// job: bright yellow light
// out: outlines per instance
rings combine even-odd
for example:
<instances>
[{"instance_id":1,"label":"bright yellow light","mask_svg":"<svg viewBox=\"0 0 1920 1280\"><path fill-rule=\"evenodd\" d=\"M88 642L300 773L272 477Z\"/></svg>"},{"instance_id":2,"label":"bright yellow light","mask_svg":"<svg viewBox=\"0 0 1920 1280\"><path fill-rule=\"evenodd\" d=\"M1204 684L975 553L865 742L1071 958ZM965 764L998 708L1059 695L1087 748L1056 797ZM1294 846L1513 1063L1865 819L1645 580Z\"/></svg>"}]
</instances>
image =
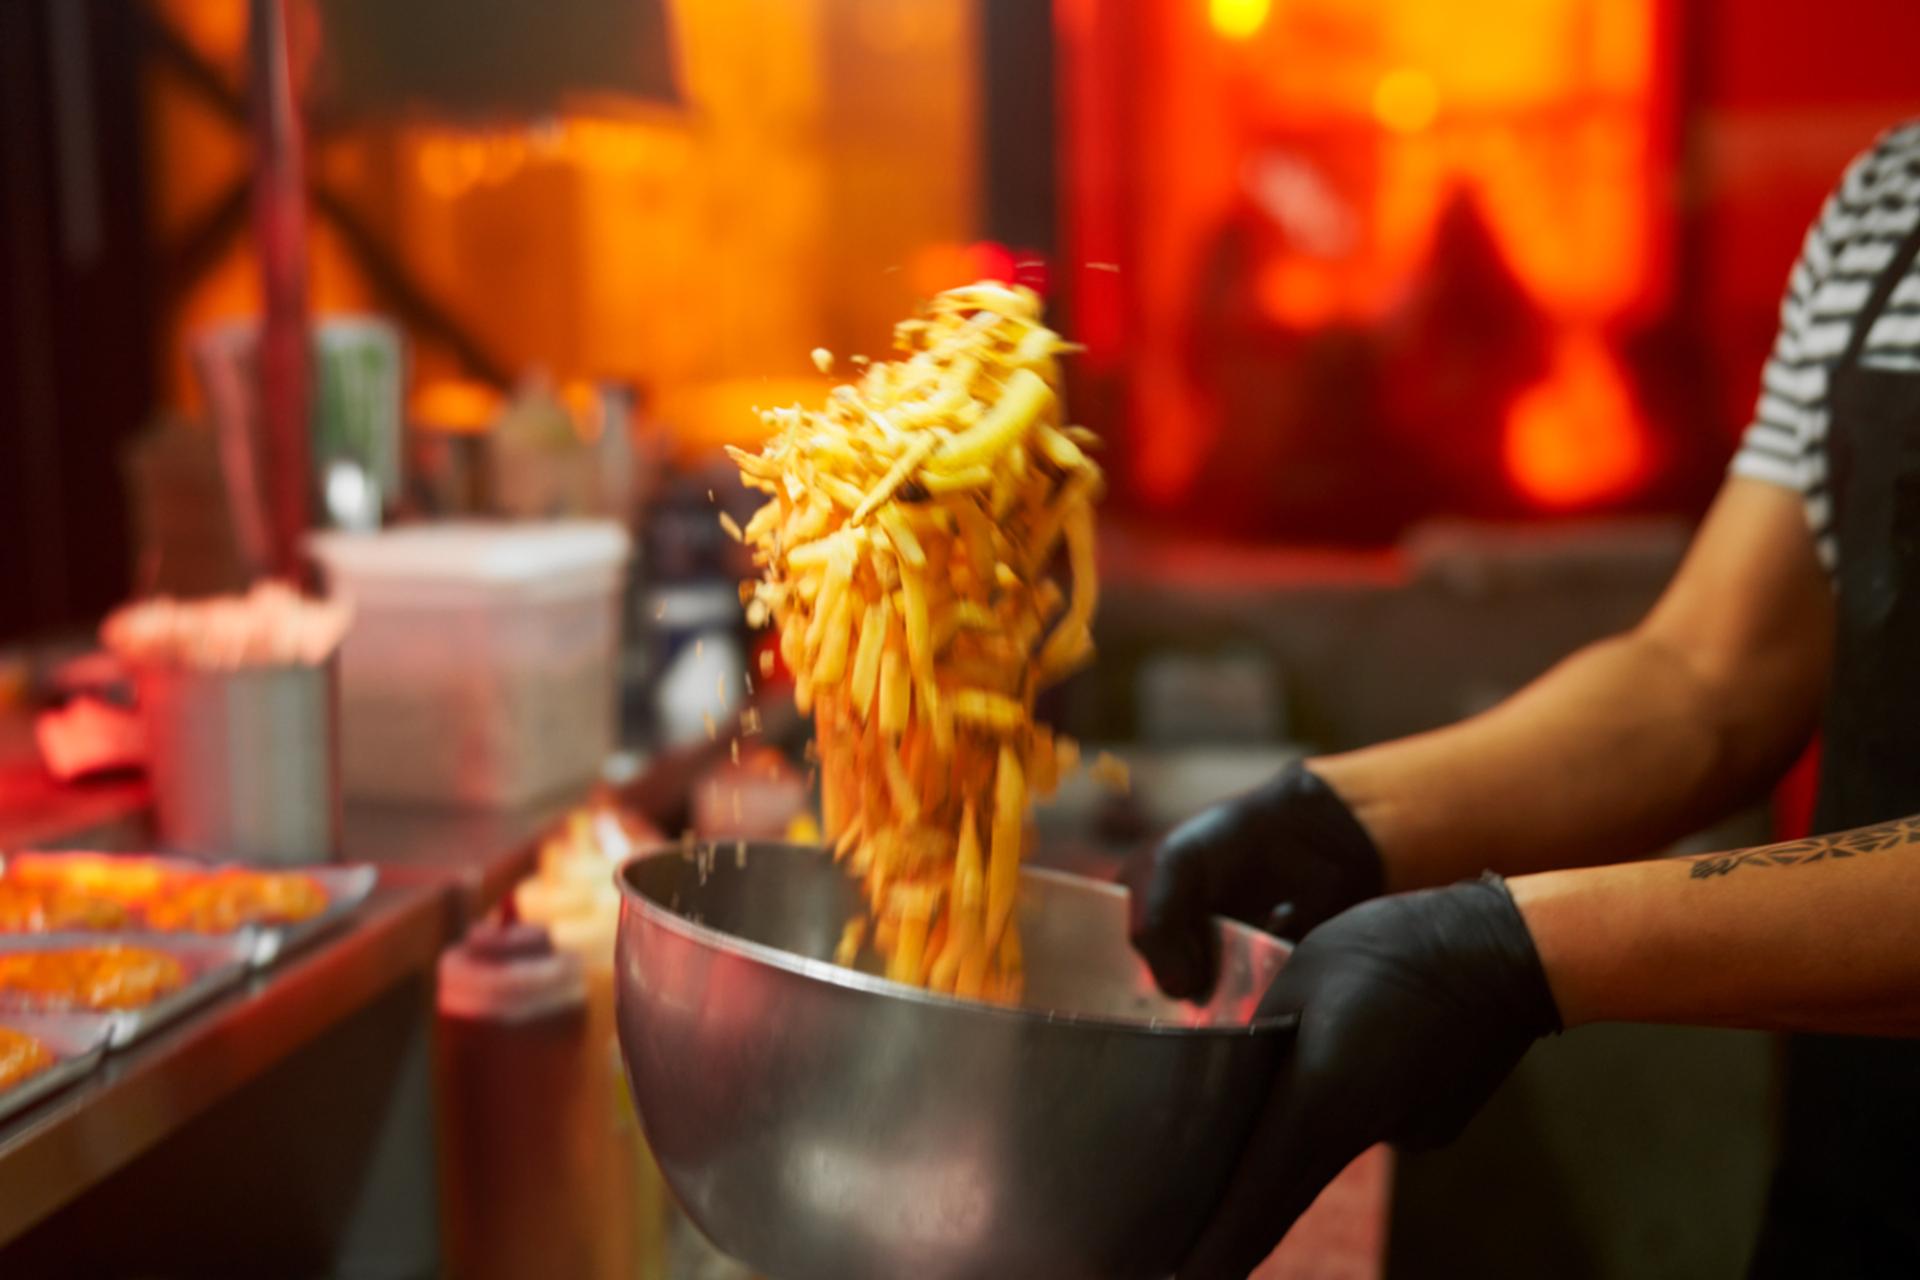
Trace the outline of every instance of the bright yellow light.
<instances>
[{"instance_id":1,"label":"bright yellow light","mask_svg":"<svg viewBox=\"0 0 1920 1280\"><path fill-rule=\"evenodd\" d=\"M1388 129L1402 133L1419 133L1432 124L1439 110L1439 92L1433 77L1427 71L1411 68L1400 68L1384 74L1375 87L1372 106L1376 119Z\"/></svg>"},{"instance_id":2,"label":"bright yellow light","mask_svg":"<svg viewBox=\"0 0 1920 1280\"><path fill-rule=\"evenodd\" d=\"M1247 40L1257 33L1269 17L1272 5L1270 0L1209 0L1209 20L1216 32L1225 37L1236 40Z\"/></svg>"}]
</instances>

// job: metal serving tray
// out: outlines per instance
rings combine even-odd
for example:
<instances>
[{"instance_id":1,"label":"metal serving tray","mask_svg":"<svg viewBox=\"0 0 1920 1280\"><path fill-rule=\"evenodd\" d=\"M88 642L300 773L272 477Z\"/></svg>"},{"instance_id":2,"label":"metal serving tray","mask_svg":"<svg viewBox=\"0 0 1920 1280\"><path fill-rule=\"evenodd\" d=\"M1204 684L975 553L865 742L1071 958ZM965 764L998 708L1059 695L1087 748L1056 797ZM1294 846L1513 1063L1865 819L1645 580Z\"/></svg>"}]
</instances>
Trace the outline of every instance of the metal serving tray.
<instances>
[{"instance_id":1,"label":"metal serving tray","mask_svg":"<svg viewBox=\"0 0 1920 1280\"><path fill-rule=\"evenodd\" d=\"M311 866L285 869L309 876L321 884L328 896L328 905L322 912L306 920L290 924L249 926L244 932L250 935L249 963L255 968L264 968L283 956L303 947L340 924L370 896L379 881L378 867L367 864Z\"/></svg>"},{"instance_id":2,"label":"metal serving tray","mask_svg":"<svg viewBox=\"0 0 1920 1280\"><path fill-rule=\"evenodd\" d=\"M0 1025L34 1036L56 1054L55 1064L0 1093L0 1118L5 1118L89 1075L98 1067L107 1049L110 1027L108 1018L95 1014L5 1014L0 1014Z\"/></svg>"},{"instance_id":3,"label":"metal serving tray","mask_svg":"<svg viewBox=\"0 0 1920 1280\"><path fill-rule=\"evenodd\" d=\"M268 967L281 956L297 950L338 925L370 896L378 881L378 868L369 864L328 864L292 867L266 867L237 862L208 862L164 855L32 850L0 858L0 874L11 856L40 862L66 859L111 861L123 864L202 874L237 869L269 874L300 874L317 881L327 893L328 906L316 916L291 924L252 924L228 933L211 934L186 931L153 931L136 928L123 931L97 931L103 936L175 938L189 940L203 938L238 939L243 943L248 965L256 969ZM0 933L0 937L37 935Z\"/></svg>"},{"instance_id":4,"label":"metal serving tray","mask_svg":"<svg viewBox=\"0 0 1920 1280\"><path fill-rule=\"evenodd\" d=\"M86 1014L99 1017L107 1024L107 1045L114 1050L125 1047L241 982L249 972L251 939L239 936L209 937L192 935L117 932L22 934L0 936L0 953L47 951L73 947L128 946L164 951L179 958L188 970L188 981L179 989L141 1008L126 1010L60 1010L0 993L0 1021L19 1015Z\"/></svg>"}]
</instances>

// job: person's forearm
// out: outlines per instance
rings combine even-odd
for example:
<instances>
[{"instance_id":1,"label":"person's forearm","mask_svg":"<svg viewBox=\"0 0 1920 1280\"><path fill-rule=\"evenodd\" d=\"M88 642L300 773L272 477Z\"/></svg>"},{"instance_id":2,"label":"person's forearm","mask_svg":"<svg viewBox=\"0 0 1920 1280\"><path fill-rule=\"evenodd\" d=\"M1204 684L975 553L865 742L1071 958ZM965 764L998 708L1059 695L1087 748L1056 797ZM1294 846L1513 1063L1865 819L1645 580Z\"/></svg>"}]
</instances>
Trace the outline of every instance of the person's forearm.
<instances>
[{"instance_id":1,"label":"person's forearm","mask_svg":"<svg viewBox=\"0 0 1920 1280\"><path fill-rule=\"evenodd\" d=\"M1799 727L1785 723L1775 731L1731 724L1724 701L1666 646L1638 632L1599 643L1573 656L1506 703L1458 725L1389 744L1309 762L1354 811L1380 848L1390 890L1447 883L1490 868L1510 875L1652 853L1717 816L1778 772L1799 742Z\"/></svg>"},{"instance_id":2,"label":"person's forearm","mask_svg":"<svg viewBox=\"0 0 1920 1280\"><path fill-rule=\"evenodd\" d=\"M1450 729L1311 763L1353 810L1379 847L1390 890L1441 884L1491 869L1510 875L1656 853L1770 782L1800 748L1816 715L1830 665L1834 601L1795 494L1759 482L1735 477L1717 498L1674 581L1645 621L1630 634L1588 647L1494 710Z\"/></svg>"},{"instance_id":3,"label":"person's forearm","mask_svg":"<svg viewBox=\"0 0 1920 1280\"><path fill-rule=\"evenodd\" d=\"M1533 936L1565 1025L1622 1020L1875 1035L1920 1035L1920 817L1834 835L1725 853L1515 877L1508 884Z\"/></svg>"}]
</instances>

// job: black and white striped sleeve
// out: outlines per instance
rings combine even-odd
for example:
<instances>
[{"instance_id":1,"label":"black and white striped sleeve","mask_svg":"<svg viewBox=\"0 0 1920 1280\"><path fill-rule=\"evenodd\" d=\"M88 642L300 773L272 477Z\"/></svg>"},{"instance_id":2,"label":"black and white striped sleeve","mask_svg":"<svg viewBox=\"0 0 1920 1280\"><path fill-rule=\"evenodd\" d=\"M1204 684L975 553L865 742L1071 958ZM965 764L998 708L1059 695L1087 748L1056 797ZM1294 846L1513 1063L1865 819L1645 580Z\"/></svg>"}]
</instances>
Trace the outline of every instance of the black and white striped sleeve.
<instances>
[{"instance_id":1,"label":"black and white striped sleeve","mask_svg":"<svg viewBox=\"0 0 1920 1280\"><path fill-rule=\"evenodd\" d=\"M1877 281L1890 268L1902 240L1920 218L1920 122L1908 122L1887 131L1849 167L1809 231L1787 283L1776 341L1764 366L1756 409L1731 467L1734 474L1784 486L1801 494L1820 559L1831 571L1837 562L1827 470L1829 376L1849 341ZM1920 276L1910 272L1901 282L1864 344L1862 363L1920 368Z\"/></svg>"},{"instance_id":2,"label":"black and white striped sleeve","mask_svg":"<svg viewBox=\"0 0 1920 1280\"><path fill-rule=\"evenodd\" d=\"M1830 504L1827 499L1824 446L1827 423L1827 373L1834 356L1844 346L1850 317L1816 314L1816 302L1832 274L1845 224L1844 197L1851 184L1856 186L1873 153L1856 160L1807 233L1802 250L1789 275L1774 345L1764 366L1754 414L1731 466L1734 474L1780 485L1802 494L1820 558L1831 569L1834 559Z\"/></svg>"}]
</instances>

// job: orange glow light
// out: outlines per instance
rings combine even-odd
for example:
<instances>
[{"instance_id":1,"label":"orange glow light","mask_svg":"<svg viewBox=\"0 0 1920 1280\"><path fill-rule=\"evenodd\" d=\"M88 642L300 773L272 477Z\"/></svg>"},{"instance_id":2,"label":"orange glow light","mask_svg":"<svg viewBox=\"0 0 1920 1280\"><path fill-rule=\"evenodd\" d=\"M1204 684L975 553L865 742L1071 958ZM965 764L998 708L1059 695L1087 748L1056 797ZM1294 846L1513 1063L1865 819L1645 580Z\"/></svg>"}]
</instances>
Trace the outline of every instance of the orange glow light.
<instances>
[{"instance_id":1,"label":"orange glow light","mask_svg":"<svg viewBox=\"0 0 1920 1280\"><path fill-rule=\"evenodd\" d=\"M411 397L410 418L423 427L453 434L467 434L485 432L501 411L502 397L485 383L449 378L440 378L422 383Z\"/></svg>"},{"instance_id":2,"label":"orange glow light","mask_svg":"<svg viewBox=\"0 0 1920 1280\"><path fill-rule=\"evenodd\" d=\"M1504 463L1512 482L1523 495L1541 507L1562 509L1586 506L1627 492L1647 475L1651 462L1644 428L1634 408L1623 371L1595 334L1574 331L1557 339L1548 375L1515 399L1505 424Z\"/></svg>"},{"instance_id":3,"label":"orange glow light","mask_svg":"<svg viewBox=\"0 0 1920 1280\"><path fill-rule=\"evenodd\" d=\"M1373 92L1372 107L1375 118L1385 127L1397 133L1408 134L1421 132L1433 124L1439 110L1439 91L1432 75L1416 68L1400 68L1389 72L1380 79Z\"/></svg>"},{"instance_id":4,"label":"orange glow light","mask_svg":"<svg viewBox=\"0 0 1920 1280\"><path fill-rule=\"evenodd\" d=\"M1260 326L1277 326L1303 337L1333 326L1392 333L1409 299L1445 275L1435 239L1449 210L1467 203L1557 360L1553 374L1508 413L1432 424L1432 432L1472 432L1509 459L1500 477L1542 509L1577 507L1624 497L1654 477L1653 433L1597 334L1628 329L1665 306L1669 287L1671 35L1661 0L1214 0L1136 7L1057 0L1066 54L1075 262L1117 262L1118 274L1076 268L1076 317L1095 361L1123 371L1127 393L1129 496L1167 511L1192 498L1209 460L1231 456L1258 419ZM1247 346L1217 360L1228 373L1195 375L1187 357L1200 339ZM1605 386L1606 405L1565 407L1569 387ZM1295 217L1304 202L1337 211L1332 218ZM1101 15L1125 10L1130 20L1105 32ZM1489 392L1488 405L1508 402L1505 384Z\"/></svg>"},{"instance_id":5,"label":"orange glow light","mask_svg":"<svg viewBox=\"0 0 1920 1280\"><path fill-rule=\"evenodd\" d=\"M1271 0L1209 0L1209 20L1215 31L1229 39L1244 41L1258 33L1270 15Z\"/></svg>"}]
</instances>

